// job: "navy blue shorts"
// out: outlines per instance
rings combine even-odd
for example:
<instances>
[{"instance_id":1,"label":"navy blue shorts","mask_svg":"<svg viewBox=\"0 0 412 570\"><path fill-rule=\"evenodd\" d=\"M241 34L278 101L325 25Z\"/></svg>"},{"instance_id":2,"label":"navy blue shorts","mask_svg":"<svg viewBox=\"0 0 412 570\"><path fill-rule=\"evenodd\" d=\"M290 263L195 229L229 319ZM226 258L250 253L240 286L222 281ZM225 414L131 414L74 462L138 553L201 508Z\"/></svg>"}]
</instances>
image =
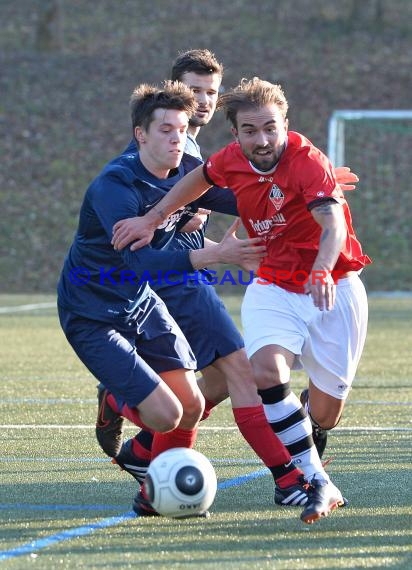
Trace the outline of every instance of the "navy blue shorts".
<instances>
[{"instance_id":1,"label":"navy blue shorts","mask_svg":"<svg viewBox=\"0 0 412 570\"><path fill-rule=\"evenodd\" d=\"M211 364L217 359L228 355L244 347L244 341L233 320L212 285L205 284L202 280L195 277L177 285L154 286L155 290L165 303L170 313L179 325L188 341L194 353L200 370Z\"/></svg>"},{"instance_id":2,"label":"navy blue shorts","mask_svg":"<svg viewBox=\"0 0 412 570\"><path fill-rule=\"evenodd\" d=\"M79 358L94 376L115 396L118 403L125 403L130 407L135 407L155 389L161 380L158 373L179 369L196 369L196 360L182 332L171 317L164 303L152 292L150 297L144 302L138 315L127 327L118 327L112 322L95 321L78 315L59 307L60 323L69 342Z\"/></svg>"}]
</instances>

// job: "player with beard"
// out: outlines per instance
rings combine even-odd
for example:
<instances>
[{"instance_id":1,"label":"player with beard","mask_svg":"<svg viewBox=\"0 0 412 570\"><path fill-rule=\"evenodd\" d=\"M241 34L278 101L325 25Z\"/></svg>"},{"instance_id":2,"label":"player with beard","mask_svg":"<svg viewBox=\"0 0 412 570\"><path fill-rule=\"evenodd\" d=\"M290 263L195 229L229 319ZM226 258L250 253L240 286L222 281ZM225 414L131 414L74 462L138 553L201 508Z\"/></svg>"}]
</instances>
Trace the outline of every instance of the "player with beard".
<instances>
[{"instance_id":1,"label":"player with beard","mask_svg":"<svg viewBox=\"0 0 412 570\"><path fill-rule=\"evenodd\" d=\"M131 223L122 221L115 225L113 244L120 248L135 240L130 249L138 249L150 240L155 227L177 208L200 197L214 184L230 188L237 198L238 210L250 237L262 237L267 245L267 255L260 265L256 280L248 287L242 306L242 317L246 348L269 422L289 450L295 464L299 464L309 485L308 500L301 515L303 522L311 523L328 514L343 503L342 495L324 470L312 439L312 425L301 404L290 388L290 370L302 366L310 377L309 394L312 418L323 428L330 429L339 421L364 345L367 321L367 300L358 272L371 261L363 252L352 228L350 212L329 160L301 134L288 131L287 101L280 87L254 77L251 81L243 80L240 85L222 96L221 101L236 140L219 151L179 182L152 211Z\"/></svg>"}]
</instances>

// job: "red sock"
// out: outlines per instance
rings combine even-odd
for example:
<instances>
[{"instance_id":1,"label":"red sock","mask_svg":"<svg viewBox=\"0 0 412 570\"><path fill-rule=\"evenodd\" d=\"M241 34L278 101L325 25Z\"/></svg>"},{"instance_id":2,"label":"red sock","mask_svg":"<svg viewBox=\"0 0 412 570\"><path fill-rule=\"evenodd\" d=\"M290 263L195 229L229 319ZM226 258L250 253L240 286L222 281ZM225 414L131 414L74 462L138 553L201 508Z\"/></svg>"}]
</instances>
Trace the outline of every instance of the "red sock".
<instances>
[{"instance_id":1,"label":"red sock","mask_svg":"<svg viewBox=\"0 0 412 570\"><path fill-rule=\"evenodd\" d=\"M200 420L201 421L206 420L210 415L214 407L216 407L217 404L205 398L205 408L202 416Z\"/></svg>"},{"instance_id":2,"label":"red sock","mask_svg":"<svg viewBox=\"0 0 412 570\"><path fill-rule=\"evenodd\" d=\"M124 404L121 410L119 408L114 397L110 392L107 396L107 402L111 409L120 415L124 417L136 425L144 429L150 430L142 421L138 412L137 408L131 408L126 404Z\"/></svg>"},{"instance_id":3,"label":"red sock","mask_svg":"<svg viewBox=\"0 0 412 570\"><path fill-rule=\"evenodd\" d=\"M302 482L303 472L296 468L282 476L275 479L277 485L281 488L285 488Z\"/></svg>"},{"instance_id":4,"label":"red sock","mask_svg":"<svg viewBox=\"0 0 412 570\"><path fill-rule=\"evenodd\" d=\"M132 439L131 448L133 453L137 458L145 460L151 460L152 455L151 451L142 446L139 441L135 438Z\"/></svg>"},{"instance_id":5,"label":"red sock","mask_svg":"<svg viewBox=\"0 0 412 570\"><path fill-rule=\"evenodd\" d=\"M126 404L122 407L121 411L121 415L137 426L142 428L144 429L148 429L146 425L143 422L140 417L139 411L135 408L131 408L127 405Z\"/></svg>"},{"instance_id":6,"label":"red sock","mask_svg":"<svg viewBox=\"0 0 412 570\"><path fill-rule=\"evenodd\" d=\"M115 397L110 393L108 393L106 400L108 404L112 410L120 415L121 415L121 412L117 404Z\"/></svg>"},{"instance_id":7,"label":"red sock","mask_svg":"<svg viewBox=\"0 0 412 570\"><path fill-rule=\"evenodd\" d=\"M264 413L263 405L257 405L259 406L240 408L234 408L233 412L235 420L241 433L245 439L267 467L281 466L290 463L291 457L289 453L280 440L272 430L268 422Z\"/></svg>"},{"instance_id":8,"label":"red sock","mask_svg":"<svg viewBox=\"0 0 412 570\"><path fill-rule=\"evenodd\" d=\"M152 447L152 459L164 451L176 447L181 447L192 448L196 440L197 432L197 428L190 430L181 428L177 428L173 430L165 433L155 432Z\"/></svg>"},{"instance_id":9,"label":"red sock","mask_svg":"<svg viewBox=\"0 0 412 570\"><path fill-rule=\"evenodd\" d=\"M135 408L131 408L127 405L126 404L122 407L121 414L121 415L130 421L134 424L144 429L148 429L146 425L143 422L140 417L139 411Z\"/></svg>"}]
</instances>

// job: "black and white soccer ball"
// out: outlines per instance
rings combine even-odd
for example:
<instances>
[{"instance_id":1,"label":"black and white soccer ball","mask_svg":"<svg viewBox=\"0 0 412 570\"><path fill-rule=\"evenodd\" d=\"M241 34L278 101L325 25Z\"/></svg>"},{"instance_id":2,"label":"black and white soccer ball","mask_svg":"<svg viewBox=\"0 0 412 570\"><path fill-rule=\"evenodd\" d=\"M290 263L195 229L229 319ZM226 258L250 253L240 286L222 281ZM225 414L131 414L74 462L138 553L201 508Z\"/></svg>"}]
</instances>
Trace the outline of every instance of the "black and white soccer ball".
<instances>
[{"instance_id":1,"label":"black and white soccer ball","mask_svg":"<svg viewBox=\"0 0 412 570\"><path fill-rule=\"evenodd\" d=\"M155 510L161 515L174 518L193 516L203 513L212 505L216 494L217 486L217 480L215 471L209 460L201 453L192 449L184 448L173 448L160 454L150 463L144 484L147 497Z\"/></svg>"}]
</instances>

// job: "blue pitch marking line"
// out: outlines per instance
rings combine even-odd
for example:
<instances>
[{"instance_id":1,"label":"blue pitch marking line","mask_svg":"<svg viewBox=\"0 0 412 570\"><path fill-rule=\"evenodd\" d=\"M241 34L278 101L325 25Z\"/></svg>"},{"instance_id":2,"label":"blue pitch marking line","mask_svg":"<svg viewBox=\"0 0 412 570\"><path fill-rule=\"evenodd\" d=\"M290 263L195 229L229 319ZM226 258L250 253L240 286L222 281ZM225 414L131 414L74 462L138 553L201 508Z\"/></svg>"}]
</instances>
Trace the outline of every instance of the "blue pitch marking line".
<instances>
[{"instance_id":1,"label":"blue pitch marking line","mask_svg":"<svg viewBox=\"0 0 412 570\"><path fill-rule=\"evenodd\" d=\"M40 550L61 542L82 536L86 536L97 530L114 526L136 517L135 512L131 511L122 515L106 518L98 522L67 530L58 533L41 539L35 540L12 549L0 551L0 561L6 560L20 556L34 553ZM270 472L266 467L257 471L222 482L218 484L218 489L226 489L231 487L238 486L263 476Z\"/></svg>"},{"instance_id":2,"label":"blue pitch marking line","mask_svg":"<svg viewBox=\"0 0 412 570\"><path fill-rule=\"evenodd\" d=\"M129 519L136 518L135 512L131 511L119 516L107 518L95 523L91 523L87 525L63 531L54 535L24 544L14 549L4 551L0 551L0 561L27 554L31 554L37 551L63 541L69 540L82 536L87 536L96 530L113 526L121 523Z\"/></svg>"},{"instance_id":3,"label":"blue pitch marking line","mask_svg":"<svg viewBox=\"0 0 412 570\"><path fill-rule=\"evenodd\" d=\"M226 489L232 487L241 485L250 481L261 477L269 473L269 471L266 467L257 471L241 476L223 482L218 484L218 489Z\"/></svg>"}]
</instances>

